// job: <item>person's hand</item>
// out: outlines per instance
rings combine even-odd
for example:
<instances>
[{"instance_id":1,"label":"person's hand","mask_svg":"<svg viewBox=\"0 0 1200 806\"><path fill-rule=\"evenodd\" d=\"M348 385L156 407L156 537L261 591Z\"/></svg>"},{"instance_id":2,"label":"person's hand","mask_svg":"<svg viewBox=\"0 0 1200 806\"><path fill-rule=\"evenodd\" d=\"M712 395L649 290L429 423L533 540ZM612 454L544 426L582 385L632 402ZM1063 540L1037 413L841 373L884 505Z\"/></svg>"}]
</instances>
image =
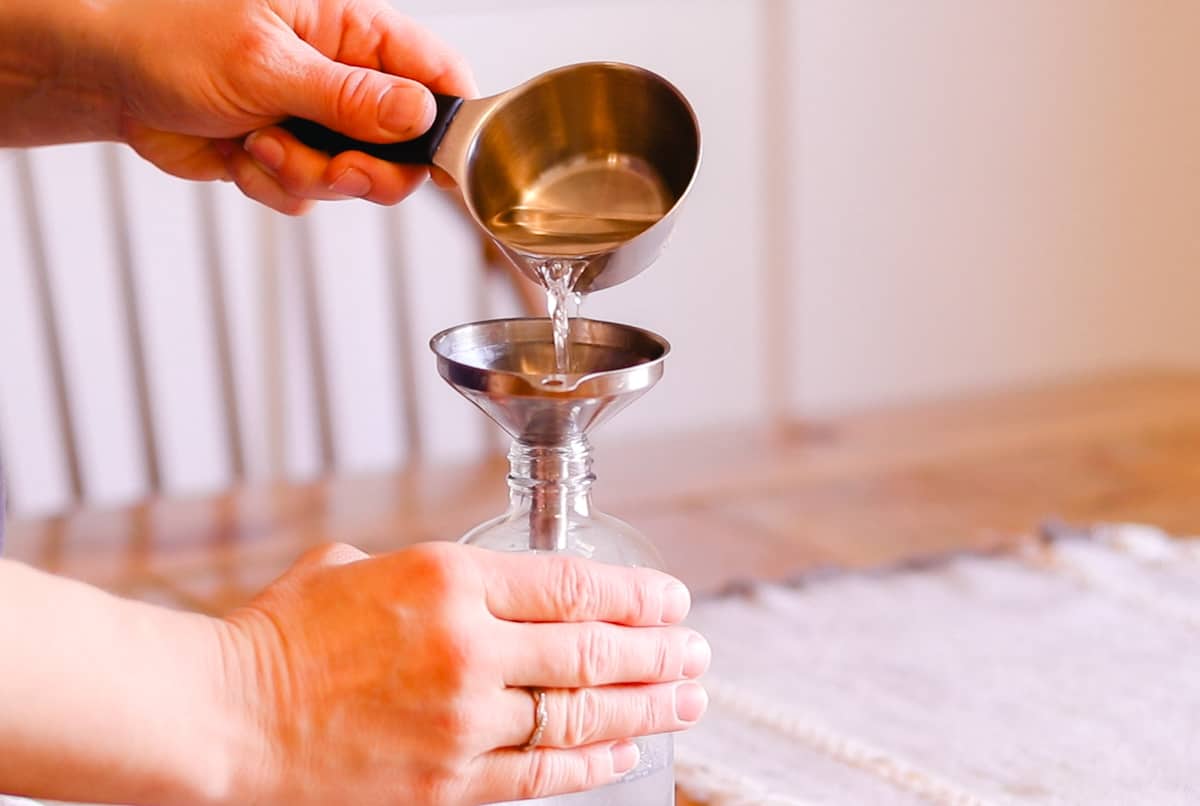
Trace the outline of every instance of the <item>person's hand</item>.
<instances>
[{"instance_id":1,"label":"person's hand","mask_svg":"<svg viewBox=\"0 0 1200 806\"><path fill-rule=\"evenodd\" d=\"M637 749L627 738L684 729L700 718L708 699L696 678L707 669L711 651L701 636L679 625L691 603L685 587L658 571L609 566L566 557L501 554L453 544L424 544L373 559L348 546L335 545L311 553L252 603L225 620L225 656L231 687L255 731L257 751L243 753L242 791L245 803L298 805L335 803L452 806L547 796L608 784L636 765ZM538 750L520 751L534 727L534 703L528 687L545 688L549 719Z\"/></svg>"},{"instance_id":2,"label":"person's hand","mask_svg":"<svg viewBox=\"0 0 1200 806\"><path fill-rule=\"evenodd\" d=\"M120 106L120 136L142 156L169 173L193 180L230 179L248 196L287 214L303 213L314 199L364 198L383 204L395 204L414 190L429 174L425 167L397 166L353 151L332 158L308 148L273 124L288 116L304 117L361 140L387 142L411 139L429 129L436 111L430 90L469 97L477 92L466 63L452 50L381 0L113 0L105 4L104 28L112 57Z\"/></svg>"}]
</instances>

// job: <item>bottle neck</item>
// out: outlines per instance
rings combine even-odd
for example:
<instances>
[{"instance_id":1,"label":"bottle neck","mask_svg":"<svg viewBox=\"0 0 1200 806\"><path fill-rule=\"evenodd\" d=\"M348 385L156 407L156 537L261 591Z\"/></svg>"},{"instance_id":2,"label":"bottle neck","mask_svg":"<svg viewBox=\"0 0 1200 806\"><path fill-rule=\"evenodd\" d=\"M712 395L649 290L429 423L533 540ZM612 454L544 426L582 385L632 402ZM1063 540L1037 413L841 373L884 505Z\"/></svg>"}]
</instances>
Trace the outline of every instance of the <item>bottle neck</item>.
<instances>
[{"instance_id":1,"label":"bottle neck","mask_svg":"<svg viewBox=\"0 0 1200 806\"><path fill-rule=\"evenodd\" d=\"M588 517L591 509L590 490L595 477L591 471L591 445L581 437L566 444L553 446L537 445L515 440L509 452L510 472L508 476L511 510L522 515L528 510L531 549L547 551L566 549L571 516Z\"/></svg>"}]
</instances>

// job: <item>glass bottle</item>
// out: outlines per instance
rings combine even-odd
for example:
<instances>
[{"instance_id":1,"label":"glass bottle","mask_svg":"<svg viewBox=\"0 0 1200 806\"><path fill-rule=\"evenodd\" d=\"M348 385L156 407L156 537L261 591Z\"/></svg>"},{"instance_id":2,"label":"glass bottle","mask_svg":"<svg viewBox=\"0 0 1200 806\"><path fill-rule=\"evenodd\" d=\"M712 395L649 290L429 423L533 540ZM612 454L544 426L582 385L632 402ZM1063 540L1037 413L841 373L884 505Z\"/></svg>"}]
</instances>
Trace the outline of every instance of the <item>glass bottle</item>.
<instances>
[{"instance_id":1,"label":"glass bottle","mask_svg":"<svg viewBox=\"0 0 1200 806\"><path fill-rule=\"evenodd\" d=\"M597 512L591 502L591 488L593 481L591 449L586 437L578 436L561 445L532 444L520 439L514 440L509 455L510 506L504 514L469 531L459 542L499 551L568 554L617 565L662 568L661 556L648 539L633 527L612 516ZM502 806L656 806L674 805L673 740L670 733L636 739L640 754L639 764L619 781L592 791L510 803Z\"/></svg>"}]
</instances>

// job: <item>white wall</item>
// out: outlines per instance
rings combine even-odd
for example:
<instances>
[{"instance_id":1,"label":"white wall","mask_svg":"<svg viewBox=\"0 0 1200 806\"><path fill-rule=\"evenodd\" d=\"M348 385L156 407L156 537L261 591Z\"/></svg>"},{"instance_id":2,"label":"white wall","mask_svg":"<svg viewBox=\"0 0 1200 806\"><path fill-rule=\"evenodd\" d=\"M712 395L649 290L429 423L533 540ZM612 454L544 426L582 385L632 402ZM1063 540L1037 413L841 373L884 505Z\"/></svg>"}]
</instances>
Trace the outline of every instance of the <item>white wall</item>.
<instances>
[{"instance_id":1,"label":"white wall","mask_svg":"<svg viewBox=\"0 0 1200 806\"><path fill-rule=\"evenodd\" d=\"M1200 286L1200 51L1200 5L1078 0L962 4L953 0L889 3L858 1L794 3L790 22L794 100L790 122L802 155L789 179L798 197L792 270L798 326L791 331L793 401L804 411L828 411L1133 364L1198 362L1200 335L1192 309Z\"/></svg>"},{"instance_id":2,"label":"white wall","mask_svg":"<svg viewBox=\"0 0 1200 806\"><path fill-rule=\"evenodd\" d=\"M780 413L819 414L1132 364L1200 363L1200 333L1191 310L1200 282L1200 191L1199 6L1185 2L1145 4L1081 1L960 4L949 0L806 2L500 2L463 0L450 5L419 1L414 14L467 52L485 92L499 91L548 67L596 57L642 63L674 80L696 105L706 139L702 174L665 259L638 279L588 300L584 313L652 327L676 346L661 387L604 428L599 443L653 431L691 431ZM399 425L400 394L387 315L386 234L399 228L413 309L409 321L424 442L435 460L466 456L487 446L482 417L440 384L423 341L441 327L514 310L503 294L481 294L474 236L431 191L390 212L360 202L325 206L312 219L342 472L368 471L400 464L413 453ZM53 242L55 282L70 324L67 347L87 477L99 502L127 501L145 490L115 298L111 241L96 147L74 146L34 154ZM127 154L123 162L135 193L135 242L141 291L151 315L151 369L170 491L194 494L226 483L207 323L195 304L203 290L193 188L157 175ZM262 213L224 187L220 191L227 288L233 304L239 390L252 476L309 476L317 465L298 303L296 225ZM56 453L49 394L31 312L28 261L13 204L0 204L0 434L19 512L52 511L65 501L65 477ZM274 332L262 320L263 299L275 293L283 300L282 362L263 365ZM288 402L283 423L271 423L268 404L276 381ZM11 161L0 151L0 188L12 186Z\"/></svg>"}]
</instances>

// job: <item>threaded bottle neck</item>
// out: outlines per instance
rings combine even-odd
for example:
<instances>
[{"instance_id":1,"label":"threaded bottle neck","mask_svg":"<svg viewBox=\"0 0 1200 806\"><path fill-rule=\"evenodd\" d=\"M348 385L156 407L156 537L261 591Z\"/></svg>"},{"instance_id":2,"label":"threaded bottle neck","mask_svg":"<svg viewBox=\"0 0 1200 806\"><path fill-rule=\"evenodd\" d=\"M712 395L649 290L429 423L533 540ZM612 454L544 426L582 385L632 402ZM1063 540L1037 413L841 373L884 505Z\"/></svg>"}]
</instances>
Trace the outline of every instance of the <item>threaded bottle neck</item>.
<instances>
[{"instance_id":1,"label":"threaded bottle neck","mask_svg":"<svg viewBox=\"0 0 1200 806\"><path fill-rule=\"evenodd\" d=\"M514 440L509 452L510 470L508 477L510 488L515 493L527 494L536 487L551 486L561 487L566 493L582 493L588 490L595 478L591 471L592 464L591 445L582 437L562 445L544 446Z\"/></svg>"},{"instance_id":2,"label":"threaded bottle neck","mask_svg":"<svg viewBox=\"0 0 1200 806\"><path fill-rule=\"evenodd\" d=\"M509 452L510 470L508 478L512 511L528 510L530 549L542 551L566 550L572 516L588 517L590 513L590 489L595 477L591 471L591 446L584 437L562 445L537 445L515 440Z\"/></svg>"}]
</instances>

